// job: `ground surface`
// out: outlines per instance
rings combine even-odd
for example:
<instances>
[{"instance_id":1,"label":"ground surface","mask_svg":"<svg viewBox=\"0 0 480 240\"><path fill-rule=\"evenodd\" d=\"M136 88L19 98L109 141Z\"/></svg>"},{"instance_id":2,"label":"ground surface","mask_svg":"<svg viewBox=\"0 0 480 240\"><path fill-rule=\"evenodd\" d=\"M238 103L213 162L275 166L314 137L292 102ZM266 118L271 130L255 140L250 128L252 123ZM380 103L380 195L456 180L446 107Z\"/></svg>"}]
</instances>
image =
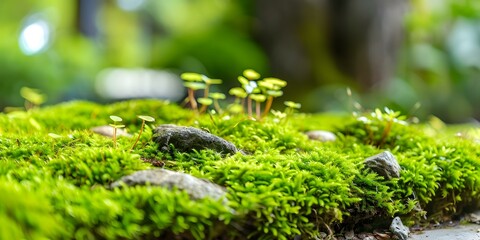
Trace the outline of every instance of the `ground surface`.
<instances>
[{"instance_id":1,"label":"ground surface","mask_svg":"<svg viewBox=\"0 0 480 240\"><path fill-rule=\"evenodd\" d=\"M477 125L452 128L438 121L419 124L388 109L342 115L326 114L295 114L291 111L275 112L262 119L253 119L244 114L199 114L171 103L154 100L137 100L104 105L88 102L69 102L54 106L0 114L0 218L0 239L229 239L294 239L301 235L303 239L317 239L321 236L345 234L351 240L354 233L379 229L374 235L386 240L390 235L387 230L393 218L398 216L406 226L448 221L453 213L460 215L469 209L476 209L480 203L480 129ZM178 188L143 186L111 188L112 183L135 172L160 168L189 175L217 185L226 191L227 204L208 197L200 199L190 197L189 193ZM158 139L153 130L163 124L192 127L231 142L240 152L226 155L214 149L182 149L178 143L165 147L152 140ZM384 174L366 165L366 159L387 151L395 157L401 174ZM123 118L121 125L114 123L115 128L122 126L131 136L114 138L97 135L92 129L113 123L112 115ZM321 141L310 138L306 133L314 130L328 131L337 140ZM137 115L154 117L155 122L144 125ZM440 233L424 239L438 239L448 234ZM457 239L479 239L459 234ZM460 233L477 233L473 230L460 230Z\"/></svg>"},{"instance_id":2,"label":"ground surface","mask_svg":"<svg viewBox=\"0 0 480 240\"><path fill-rule=\"evenodd\" d=\"M480 225L474 224L468 224L466 225L458 225L454 227L450 227L446 228L438 229L427 230L419 232L415 232L411 234L410 239L415 240L480 240Z\"/></svg>"}]
</instances>

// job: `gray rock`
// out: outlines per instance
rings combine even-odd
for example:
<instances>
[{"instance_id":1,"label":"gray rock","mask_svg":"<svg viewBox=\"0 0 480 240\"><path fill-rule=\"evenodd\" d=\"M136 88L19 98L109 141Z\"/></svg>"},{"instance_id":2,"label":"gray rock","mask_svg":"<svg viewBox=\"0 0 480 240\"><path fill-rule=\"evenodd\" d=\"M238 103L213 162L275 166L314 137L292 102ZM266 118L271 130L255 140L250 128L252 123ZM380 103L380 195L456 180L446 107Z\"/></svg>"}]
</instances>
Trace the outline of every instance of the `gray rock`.
<instances>
[{"instance_id":1,"label":"gray rock","mask_svg":"<svg viewBox=\"0 0 480 240\"><path fill-rule=\"evenodd\" d=\"M452 227L443 228L427 229L426 230L413 232L410 237L411 240L453 240L451 239L460 240L471 240L475 239L476 240L480 239L480 227L476 224L459 224Z\"/></svg>"},{"instance_id":2,"label":"gray rock","mask_svg":"<svg viewBox=\"0 0 480 240\"><path fill-rule=\"evenodd\" d=\"M336 135L333 133L328 131L320 130L313 130L305 133L308 137L309 139L313 140L322 141L320 142L335 141L336 139Z\"/></svg>"},{"instance_id":3,"label":"gray rock","mask_svg":"<svg viewBox=\"0 0 480 240\"><path fill-rule=\"evenodd\" d=\"M400 174L401 168L393 154L388 151L385 151L381 153L370 157L365 160L364 162L366 166L375 172L379 175L384 177L387 179L396 178L400 177Z\"/></svg>"},{"instance_id":4,"label":"gray rock","mask_svg":"<svg viewBox=\"0 0 480 240\"><path fill-rule=\"evenodd\" d=\"M172 124L165 124L157 127L154 131L154 141L159 144L159 151L166 151L170 152L170 143L174 146L177 151L184 152L189 152L193 150L211 149L222 154L235 154L238 150L235 145L219 137L196 128L190 127L177 126Z\"/></svg>"},{"instance_id":5,"label":"gray rock","mask_svg":"<svg viewBox=\"0 0 480 240\"><path fill-rule=\"evenodd\" d=\"M111 188L120 187L123 185L131 186L140 185L147 185L165 187L169 189L175 188L180 190L184 190L189 194L192 199L201 199L207 197L217 200L222 199L226 205L226 198L225 196L226 192L225 188L206 180L197 178L188 174L162 169L152 169L150 170L146 170L138 171L130 175L125 176L111 184Z\"/></svg>"},{"instance_id":6,"label":"gray rock","mask_svg":"<svg viewBox=\"0 0 480 240\"><path fill-rule=\"evenodd\" d=\"M400 218L399 217L395 217L392 222L389 229L395 235L401 240L407 240L410 232L408 228L404 226Z\"/></svg>"},{"instance_id":7,"label":"gray rock","mask_svg":"<svg viewBox=\"0 0 480 240\"><path fill-rule=\"evenodd\" d=\"M328 234L324 232L321 232L320 231L319 236L321 239L325 239L328 235Z\"/></svg>"},{"instance_id":8,"label":"gray rock","mask_svg":"<svg viewBox=\"0 0 480 240\"><path fill-rule=\"evenodd\" d=\"M344 234L344 236L346 240L353 240L355 237L354 231L352 230L348 231Z\"/></svg>"},{"instance_id":9,"label":"gray rock","mask_svg":"<svg viewBox=\"0 0 480 240\"><path fill-rule=\"evenodd\" d=\"M91 128L91 129L93 132L104 136L113 138L114 129L112 126L108 125L103 125L105 126L100 126ZM116 136L119 137L121 136L126 137L132 137L132 135L127 133L125 130L121 129L117 129Z\"/></svg>"},{"instance_id":10,"label":"gray rock","mask_svg":"<svg viewBox=\"0 0 480 240\"><path fill-rule=\"evenodd\" d=\"M480 224L480 210L478 210L478 211L470 213L469 213L465 215L463 220L471 223Z\"/></svg>"}]
</instances>

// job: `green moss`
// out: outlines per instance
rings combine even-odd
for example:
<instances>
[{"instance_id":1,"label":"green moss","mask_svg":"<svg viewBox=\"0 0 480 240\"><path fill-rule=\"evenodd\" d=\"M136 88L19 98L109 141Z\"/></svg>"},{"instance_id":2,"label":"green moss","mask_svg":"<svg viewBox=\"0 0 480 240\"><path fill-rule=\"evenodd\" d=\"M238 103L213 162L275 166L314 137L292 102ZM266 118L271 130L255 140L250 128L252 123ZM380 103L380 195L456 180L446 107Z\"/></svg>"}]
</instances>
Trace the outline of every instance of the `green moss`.
<instances>
[{"instance_id":1,"label":"green moss","mask_svg":"<svg viewBox=\"0 0 480 240\"><path fill-rule=\"evenodd\" d=\"M46 192L32 191L31 187L25 185L14 181L11 181L2 177L0 180L0 208L0 239L40 239L42 238L59 239L67 234L62 227L61 218L48 203L49 199L45 196Z\"/></svg>"},{"instance_id":2,"label":"green moss","mask_svg":"<svg viewBox=\"0 0 480 240\"><path fill-rule=\"evenodd\" d=\"M347 227L361 228L363 222L386 224L394 216L400 215L408 224L419 223L425 215L428 220L440 220L473 207L480 201L480 150L475 140L478 136L476 130L471 128L408 124L398 113L377 111L356 118L347 115L305 114L290 115L287 121L271 116L255 121L243 116L197 115L174 104L154 100L136 100L104 105L78 101L21 112L0 115L0 234L1 239L169 239L175 236L184 239L246 239L292 239L298 234L307 239L317 237L320 231L335 231ZM213 199L191 200L185 192L149 186L109 189L109 184L123 176L142 169L155 168L150 162L161 162L164 168L188 173L212 181L227 188L228 207ZM163 122L197 127L231 141L246 153L224 156L210 150L166 153L158 152L158 146L151 141L153 128ZM397 158L402 168L401 178L387 180L364 167L363 159L389 149ZM117 148L113 148L111 139L92 133L90 128L111 123L109 115L120 116L133 138L121 137L117 139ZM337 132L338 141L324 143L310 140L302 133L316 128ZM148 115L156 119L155 125L147 123L136 147L130 151L142 125L137 115ZM469 133L458 137L454 135L458 131Z\"/></svg>"}]
</instances>

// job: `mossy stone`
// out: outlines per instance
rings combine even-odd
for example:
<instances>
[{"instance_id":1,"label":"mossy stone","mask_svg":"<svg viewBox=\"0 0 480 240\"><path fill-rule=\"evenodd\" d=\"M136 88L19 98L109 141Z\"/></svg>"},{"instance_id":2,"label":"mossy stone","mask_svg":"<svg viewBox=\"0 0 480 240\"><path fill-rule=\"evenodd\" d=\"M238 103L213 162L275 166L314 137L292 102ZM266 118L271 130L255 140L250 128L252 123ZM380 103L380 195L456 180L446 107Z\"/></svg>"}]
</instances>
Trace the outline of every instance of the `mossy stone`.
<instances>
[{"instance_id":1,"label":"mossy stone","mask_svg":"<svg viewBox=\"0 0 480 240\"><path fill-rule=\"evenodd\" d=\"M120 187L123 185L130 186L145 185L165 187L169 189L177 189L186 191L193 199L201 199L207 197L217 200L222 200L226 204L226 197L225 199L226 192L225 188L210 182L204 179L200 179L185 173L176 172L164 169L151 169L149 170L144 170L138 171L127 176L125 176L111 184L111 188Z\"/></svg>"},{"instance_id":2,"label":"mossy stone","mask_svg":"<svg viewBox=\"0 0 480 240\"><path fill-rule=\"evenodd\" d=\"M222 155L233 154L239 151L234 144L214 135L196 128L190 127L177 126L172 124L163 124L154 129L154 140L158 145L159 150L163 152L171 152L172 145L177 151L184 152L191 152L195 150L199 151L205 149L210 149L222 154Z\"/></svg>"},{"instance_id":3,"label":"mossy stone","mask_svg":"<svg viewBox=\"0 0 480 240\"><path fill-rule=\"evenodd\" d=\"M399 178L401 169L399 164L395 157L392 153L388 151L384 151L384 152L378 154L370 157L366 159L364 163L365 163L366 167L369 168L381 176L385 177L387 179L395 178Z\"/></svg>"}]
</instances>

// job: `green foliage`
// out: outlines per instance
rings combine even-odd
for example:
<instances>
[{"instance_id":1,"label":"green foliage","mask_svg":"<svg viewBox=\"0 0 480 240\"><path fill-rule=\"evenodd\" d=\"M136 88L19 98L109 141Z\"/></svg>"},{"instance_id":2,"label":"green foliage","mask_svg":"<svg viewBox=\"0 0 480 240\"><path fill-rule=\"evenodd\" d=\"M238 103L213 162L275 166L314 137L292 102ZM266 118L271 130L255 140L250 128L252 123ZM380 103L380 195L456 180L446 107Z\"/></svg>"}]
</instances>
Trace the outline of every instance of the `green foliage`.
<instances>
[{"instance_id":1,"label":"green foliage","mask_svg":"<svg viewBox=\"0 0 480 240\"><path fill-rule=\"evenodd\" d=\"M78 186L92 186L96 184L107 185L125 175L132 173L137 170L141 170L146 169L147 165L140 161L138 155L134 155L123 152L117 152L110 150L106 150L102 148L88 148L88 149L79 153L73 153L59 157L48 162L44 168L48 172L55 176L59 176ZM77 159L83 159L80 161Z\"/></svg>"},{"instance_id":2,"label":"green foliage","mask_svg":"<svg viewBox=\"0 0 480 240\"><path fill-rule=\"evenodd\" d=\"M479 117L479 110L475 103L479 102L480 98L474 89L478 89L478 80L475 76L479 73L479 60L474 53L478 48L477 40L480 36L480 31L476 28L480 18L479 10L480 5L477 1L463 0L459 1L453 0L447 0L437 3L426 1L417 0L411 1L412 9L406 17L406 24L407 32L399 64L397 78L392 82L391 89L386 94L395 93L398 97L394 100L394 104L399 105L408 110L413 104L410 99L416 99L422 103L422 107L415 113L426 119L431 114L450 122L464 122L473 116ZM471 43L467 49L461 47Z\"/></svg>"},{"instance_id":3,"label":"green foliage","mask_svg":"<svg viewBox=\"0 0 480 240\"><path fill-rule=\"evenodd\" d=\"M14 181L10 181L2 177L0 181L0 211L0 239L41 239L43 238L58 239L65 237L67 233L62 227L62 222L60 217L49 204L49 200L46 196L45 192L34 191L29 187Z\"/></svg>"},{"instance_id":4,"label":"green foliage","mask_svg":"<svg viewBox=\"0 0 480 240\"><path fill-rule=\"evenodd\" d=\"M339 129L345 139L353 137L352 141L358 141L362 144L371 145L375 147L391 149L396 156L402 168L401 176L393 186L394 198L409 199L408 207L398 213L414 215L417 219L419 213L411 212L416 201L428 214L429 218L437 220L469 207L475 206L475 199L479 198L478 185L480 179L476 173L480 166L478 146L472 139L453 138L453 134L446 137L438 133L434 135L440 139L435 139L427 135L424 126L410 126L399 113L386 109L384 113L377 109L373 112L356 118L350 123ZM426 213L420 210L421 215Z\"/></svg>"},{"instance_id":5,"label":"green foliage","mask_svg":"<svg viewBox=\"0 0 480 240\"><path fill-rule=\"evenodd\" d=\"M34 89L26 87L24 87L20 89L20 95L26 100L26 104L25 105L27 109L27 110L32 107L37 107L44 103L46 100L46 96L39 91L38 89Z\"/></svg>"},{"instance_id":6,"label":"green foliage","mask_svg":"<svg viewBox=\"0 0 480 240\"><path fill-rule=\"evenodd\" d=\"M385 107L384 112L378 109L370 113L359 116L351 123L344 126L340 130L341 133L354 136L363 143L373 145L381 148L382 147L387 146L392 149L398 146L405 147L409 147L409 142L414 144L414 141L420 141L422 134L416 134L411 132L416 130L407 126L408 124L405 120L406 116L400 116L400 112L396 112Z\"/></svg>"}]
</instances>

